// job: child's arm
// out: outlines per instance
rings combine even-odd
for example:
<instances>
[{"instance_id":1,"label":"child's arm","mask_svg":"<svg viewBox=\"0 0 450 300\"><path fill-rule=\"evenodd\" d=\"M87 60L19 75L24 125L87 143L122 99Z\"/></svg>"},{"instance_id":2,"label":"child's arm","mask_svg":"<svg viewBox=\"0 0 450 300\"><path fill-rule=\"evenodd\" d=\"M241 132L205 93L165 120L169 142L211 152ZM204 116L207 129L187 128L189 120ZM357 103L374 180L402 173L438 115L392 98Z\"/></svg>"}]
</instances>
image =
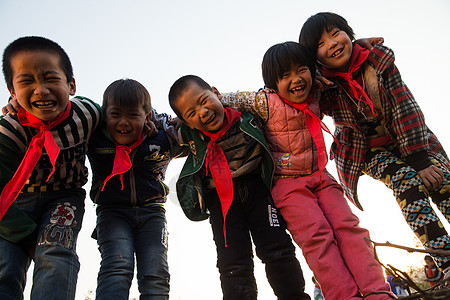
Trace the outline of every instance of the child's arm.
<instances>
[{"instance_id":1,"label":"child's arm","mask_svg":"<svg viewBox=\"0 0 450 300\"><path fill-rule=\"evenodd\" d=\"M189 152L189 148L183 143L180 132L179 127L179 122L174 122L171 116L165 113L158 114L154 108L152 114L151 121L153 122L157 129L161 129L164 130L170 142L171 146L171 153L173 158L183 157L187 156Z\"/></svg>"},{"instance_id":2,"label":"child's arm","mask_svg":"<svg viewBox=\"0 0 450 300\"><path fill-rule=\"evenodd\" d=\"M21 162L23 158L26 151L26 145L20 140L20 136L14 134L16 131L12 124L3 120L0 121L0 126L4 130L0 130L0 192L11 179ZM12 141L17 141L20 145L10 142Z\"/></svg>"},{"instance_id":3,"label":"child's arm","mask_svg":"<svg viewBox=\"0 0 450 300\"><path fill-rule=\"evenodd\" d=\"M400 73L394 62L395 58L392 50L387 47L376 45L369 55L369 62L372 66L381 73L388 100L382 104L391 106L392 122L388 125L390 130L403 158L410 165L418 172L426 187L431 191L440 185L443 179L443 175L438 168L433 165L429 158L428 150L429 136L429 131L422 112L414 97L406 85L402 80Z\"/></svg>"},{"instance_id":4,"label":"child's arm","mask_svg":"<svg viewBox=\"0 0 450 300\"><path fill-rule=\"evenodd\" d=\"M265 122L267 122L269 114L268 113L268 97L266 93L268 90L261 89L257 92L245 92L247 91L240 92L240 91L222 94L221 101L224 105L233 109L244 112L248 112L254 115L258 116Z\"/></svg>"},{"instance_id":5,"label":"child's arm","mask_svg":"<svg viewBox=\"0 0 450 300\"><path fill-rule=\"evenodd\" d=\"M0 127L4 130L0 130L0 191L2 191L6 184L10 181L22 160L27 146L21 142L20 135L15 134L16 130L21 127L14 128L12 124L14 122L8 122L3 119L11 117L0 118ZM27 215L15 206L11 205L1 220L0 225L0 237L14 243L17 243L30 234L35 229L36 225ZM16 140L19 144L11 143Z\"/></svg>"},{"instance_id":6,"label":"child's arm","mask_svg":"<svg viewBox=\"0 0 450 300\"><path fill-rule=\"evenodd\" d=\"M168 135L169 133L171 136L175 136L179 135L177 133L176 126L173 126L171 122L173 120L171 116L165 113L159 113L154 109L152 109L152 113L151 120L153 122L157 129L159 129L164 130Z\"/></svg>"},{"instance_id":7,"label":"child's arm","mask_svg":"<svg viewBox=\"0 0 450 300\"><path fill-rule=\"evenodd\" d=\"M380 37L374 37L372 38L364 38L356 40L355 39L355 43L359 44L359 45L368 49L368 50L372 50L374 45L382 45L384 42L384 38Z\"/></svg>"}]
</instances>

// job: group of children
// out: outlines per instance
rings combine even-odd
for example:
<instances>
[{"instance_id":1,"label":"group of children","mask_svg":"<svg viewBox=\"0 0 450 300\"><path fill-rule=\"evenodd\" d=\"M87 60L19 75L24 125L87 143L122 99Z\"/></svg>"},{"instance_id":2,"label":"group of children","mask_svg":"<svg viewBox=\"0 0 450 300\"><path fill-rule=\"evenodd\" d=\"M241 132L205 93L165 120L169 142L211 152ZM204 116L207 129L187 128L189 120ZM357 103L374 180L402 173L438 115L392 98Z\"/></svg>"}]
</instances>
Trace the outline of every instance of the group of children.
<instances>
[{"instance_id":1,"label":"group of children","mask_svg":"<svg viewBox=\"0 0 450 300\"><path fill-rule=\"evenodd\" d=\"M325 299L395 299L374 255L367 230L359 226L359 220L351 211L343 193L360 209L356 188L359 176L366 174L385 183L393 192L408 223L427 249L450 249L450 238L430 205L429 196L449 222L450 212L448 158L436 137L426 126L421 111L396 69L392 50L381 45L362 47L355 43L353 31L342 16L331 13L318 13L307 20L301 30L299 41L277 44L268 49L262 61L263 78L266 88L256 92L221 93L198 76L188 74L178 79L169 90L169 104L182 123L180 129L168 116L152 110L149 92L138 82L130 79L115 80L104 92L102 107L87 98L69 98L75 94L76 87L69 58L60 46L44 37L23 37L10 44L3 54L3 70L10 95L21 107L16 114L11 113L0 119L0 166L2 170L0 208L0 299L22 299L28 266L35 261L31 299L74 299L79 265L75 244L83 219L85 191L81 188L87 181L85 157L89 158L93 175L90 197L97 205L97 225L92 236L97 239L102 259L98 277L96 299L127 299L134 272L134 259L136 255L138 286L142 299L169 299L169 276L167 260L167 233L164 206L168 190L163 181L170 159L187 155L177 183L177 197L186 216L195 221L210 219L224 299L257 299L257 289L253 271L252 240L257 255L265 265L267 278L278 299L310 299L290 235L302 250L308 265L319 283ZM328 159L322 130L331 134L321 120L324 114L332 117L336 126L331 153L336 162L340 184L325 170ZM449 275L450 258L434 256L437 266ZM319 85L317 74L333 80Z\"/></svg>"}]
</instances>

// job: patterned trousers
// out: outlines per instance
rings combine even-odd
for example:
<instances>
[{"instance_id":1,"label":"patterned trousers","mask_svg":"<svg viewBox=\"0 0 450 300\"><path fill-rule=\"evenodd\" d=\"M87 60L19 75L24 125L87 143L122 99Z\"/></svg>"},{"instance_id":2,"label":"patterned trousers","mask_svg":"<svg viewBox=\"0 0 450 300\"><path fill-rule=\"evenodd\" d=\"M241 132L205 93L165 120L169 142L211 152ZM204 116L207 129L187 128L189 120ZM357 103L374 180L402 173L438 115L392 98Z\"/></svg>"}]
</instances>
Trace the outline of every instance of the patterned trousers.
<instances>
[{"instance_id":1,"label":"patterned trousers","mask_svg":"<svg viewBox=\"0 0 450 300\"><path fill-rule=\"evenodd\" d=\"M430 204L430 198L444 216L447 222L450 222L450 173L448 168L434 158L430 158L433 164L437 166L444 174L444 179L442 185L434 191L429 192L423 183L417 171L405 163L395 152L396 149L389 149L378 147L369 149L367 153L365 166L363 172L373 178L383 182L386 186L392 190L399 206L406 221L426 249L445 250L450 250L450 237L443 226L438 216L435 212ZM450 266L450 258L433 255L436 263L442 270Z\"/></svg>"}]
</instances>

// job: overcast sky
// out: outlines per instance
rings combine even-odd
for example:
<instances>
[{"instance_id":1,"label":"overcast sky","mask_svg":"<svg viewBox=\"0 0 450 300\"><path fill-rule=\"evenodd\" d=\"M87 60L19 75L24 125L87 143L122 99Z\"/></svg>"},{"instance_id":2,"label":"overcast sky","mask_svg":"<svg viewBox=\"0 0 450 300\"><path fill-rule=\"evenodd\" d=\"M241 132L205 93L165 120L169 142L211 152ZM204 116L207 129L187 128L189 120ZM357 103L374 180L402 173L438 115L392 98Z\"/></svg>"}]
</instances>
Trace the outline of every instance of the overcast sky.
<instances>
[{"instance_id":1,"label":"overcast sky","mask_svg":"<svg viewBox=\"0 0 450 300\"><path fill-rule=\"evenodd\" d=\"M167 98L169 88L176 79L187 74L199 75L222 92L241 90L256 90L263 86L260 66L263 54L273 44L290 40L297 41L301 26L309 16L322 11L336 12L346 18L358 37L384 36L386 45L394 50L397 64L404 80L412 91L425 114L427 123L448 150L450 146L449 121L450 106L447 86L450 82L450 59L449 55L450 43L447 31L450 27L450 2L446 0L419 1L415 0L394 1L390 0L369 1L271 1L263 0L253 1L237 0L219 1L132 1L90 1L86 0L64 1L0 0L0 46L2 50L16 38L28 35L44 36L58 42L70 56L74 69L78 95L87 96L100 104L103 91L114 80L125 77L139 80L151 93L153 106L159 111L171 113ZM221 299L219 274L215 266L216 253L208 220L196 224L185 217L177 203L174 184L183 161L171 162L166 179L172 190L166 206L169 232L169 263L171 275L171 299L202 300ZM359 186L359 197L366 211L357 213L363 226L369 229L374 240L414 246L413 235L403 218L390 191L380 183L363 176ZM95 212L91 200L87 197L85 218L78 242L78 251L81 263L78 284L77 299L83 299L89 290L95 290L98 267L100 259L96 242L89 237L95 226ZM402 268L412 264L420 265L423 257L391 249L380 251L383 262ZM255 258L260 299L274 299L259 260ZM298 248L297 254L304 270L308 293L312 294L311 274ZM3 79L0 91L0 105L5 104L9 94ZM130 293L130 297L139 297L135 283ZM336 175L334 163L330 162L327 168ZM332 128L332 122L326 118L327 124Z\"/></svg>"}]
</instances>

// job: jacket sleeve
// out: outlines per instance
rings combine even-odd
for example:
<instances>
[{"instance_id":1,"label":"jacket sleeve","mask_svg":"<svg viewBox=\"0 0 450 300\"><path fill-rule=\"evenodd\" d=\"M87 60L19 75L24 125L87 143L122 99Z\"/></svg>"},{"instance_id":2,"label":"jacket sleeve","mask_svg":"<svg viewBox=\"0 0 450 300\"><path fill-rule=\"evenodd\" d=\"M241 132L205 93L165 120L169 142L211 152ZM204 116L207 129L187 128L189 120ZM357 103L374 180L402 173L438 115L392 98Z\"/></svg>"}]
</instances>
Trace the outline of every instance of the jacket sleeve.
<instances>
[{"instance_id":1,"label":"jacket sleeve","mask_svg":"<svg viewBox=\"0 0 450 300\"><path fill-rule=\"evenodd\" d=\"M79 100L90 113L91 114L93 125L94 123L93 130L94 130L99 127L104 121L102 110L101 106L99 104L88 98L83 96L76 96L72 99L76 99Z\"/></svg>"},{"instance_id":2,"label":"jacket sleeve","mask_svg":"<svg viewBox=\"0 0 450 300\"><path fill-rule=\"evenodd\" d=\"M166 131L167 136L170 142L171 148L171 153L173 158L176 158L185 157L189 154L190 150L189 151L189 146L183 142L183 140L181 136L181 131L180 129L176 130L176 129L172 124L170 130Z\"/></svg>"},{"instance_id":3,"label":"jacket sleeve","mask_svg":"<svg viewBox=\"0 0 450 300\"><path fill-rule=\"evenodd\" d=\"M258 116L265 122L267 122L269 114L268 109L268 98L266 92L269 91L261 89L258 92L240 91L222 94L222 98L221 101L223 105L242 112L248 112L254 115Z\"/></svg>"},{"instance_id":4,"label":"jacket sleeve","mask_svg":"<svg viewBox=\"0 0 450 300\"><path fill-rule=\"evenodd\" d=\"M165 130L168 128L169 124L168 124L172 119L173 118L169 115L165 113L159 113L154 109L152 109L152 114L150 119L155 125L157 129L161 129Z\"/></svg>"},{"instance_id":5,"label":"jacket sleeve","mask_svg":"<svg viewBox=\"0 0 450 300\"><path fill-rule=\"evenodd\" d=\"M377 45L371 52L369 58L369 63L373 64L376 70L381 72L384 88L380 96L385 99L383 105L390 106L391 122L387 125L399 149L402 156L406 161L410 165L417 170L423 169L432 164L428 157L428 129L425 123L424 115L411 92L402 80L400 73L395 64L395 57L392 50L383 46Z\"/></svg>"},{"instance_id":6,"label":"jacket sleeve","mask_svg":"<svg viewBox=\"0 0 450 300\"><path fill-rule=\"evenodd\" d=\"M189 148L185 145L183 143L180 130L177 130L175 125L174 125L169 122L173 120L171 116L165 113L160 114L154 109L152 109L152 113L151 120L155 125L157 129L164 130L170 142L171 152L172 157L175 158L183 157L187 156L189 152Z\"/></svg>"},{"instance_id":7,"label":"jacket sleeve","mask_svg":"<svg viewBox=\"0 0 450 300\"><path fill-rule=\"evenodd\" d=\"M176 184L177 197L185 215L192 221L199 221L207 219L209 215L204 204L202 181L202 177L199 172L196 172L191 168L195 165L200 166L198 162L194 162L193 154L197 152L193 144L191 146L191 152L186 160ZM197 131L189 129L186 125L182 124L180 130L184 141L193 141L193 135Z\"/></svg>"},{"instance_id":8,"label":"jacket sleeve","mask_svg":"<svg viewBox=\"0 0 450 300\"><path fill-rule=\"evenodd\" d=\"M8 122L0 118L0 125L0 191L2 191L6 184L10 181L23 158L26 147L22 136L14 133L18 133L21 127L19 126L14 126L14 121ZM21 210L12 204L0 222L0 237L14 243L17 243L33 232L37 225Z\"/></svg>"},{"instance_id":9,"label":"jacket sleeve","mask_svg":"<svg viewBox=\"0 0 450 300\"><path fill-rule=\"evenodd\" d=\"M0 121L0 188L2 191L6 184L10 181L21 162L24 156L26 151L26 147L24 137L20 135L16 134L20 127L15 127L12 122L8 122L2 118Z\"/></svg>"}]
</instances>

